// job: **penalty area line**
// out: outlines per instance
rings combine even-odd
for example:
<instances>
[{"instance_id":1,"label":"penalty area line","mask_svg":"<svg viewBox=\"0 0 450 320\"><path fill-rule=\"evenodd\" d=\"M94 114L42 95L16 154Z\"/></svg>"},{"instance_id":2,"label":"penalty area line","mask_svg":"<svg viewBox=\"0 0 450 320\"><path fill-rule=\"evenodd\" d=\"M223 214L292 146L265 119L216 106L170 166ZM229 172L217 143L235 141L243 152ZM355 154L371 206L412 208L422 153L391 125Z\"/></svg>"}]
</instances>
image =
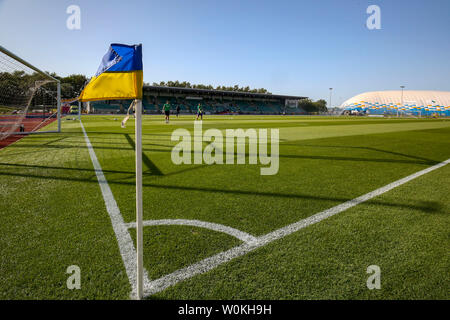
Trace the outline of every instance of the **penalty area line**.
<instances>
[{"instance_id":1,"label":"penalty area line","mask_svg":"<svg viewBox=\"0 0 450 320\"><path fill-rule=\"evenodd\" d=\"M152 281L145 286L143 294L147 297L162 291L180 282L200 274L205 273L233 259L244 255L254 250L293 233L344 211L385 193L393 189L419 177L444 166L450 163L450 159L447 160L398 180L361 196L338 205L315 214L309 217L281 228L262 236L256 238L256 240L219 253L194 264Z\"/></svg>"}]
</instances>

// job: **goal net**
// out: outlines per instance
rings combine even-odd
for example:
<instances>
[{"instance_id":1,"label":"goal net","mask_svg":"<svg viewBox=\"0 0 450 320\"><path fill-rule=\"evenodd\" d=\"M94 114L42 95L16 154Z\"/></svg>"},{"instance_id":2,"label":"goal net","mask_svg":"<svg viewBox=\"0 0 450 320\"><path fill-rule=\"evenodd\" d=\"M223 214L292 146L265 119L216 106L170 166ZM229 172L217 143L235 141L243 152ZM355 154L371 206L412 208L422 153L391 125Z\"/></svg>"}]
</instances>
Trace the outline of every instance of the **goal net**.
<instances>
[{"instance_id":1,"label":"goal net","mask_svg":"<svg viewBox=\"0 0 450 320\"><path fill-rule=\"evenodd\" d=\"M46 73L42 71L0 46L0 141L12 136L34 133L53 132L60 132L60 85L59 81ZM54 121L58 121L57 129L52 131L48 130L46 131L45 127Z\"/></svg>"}]
</instances>

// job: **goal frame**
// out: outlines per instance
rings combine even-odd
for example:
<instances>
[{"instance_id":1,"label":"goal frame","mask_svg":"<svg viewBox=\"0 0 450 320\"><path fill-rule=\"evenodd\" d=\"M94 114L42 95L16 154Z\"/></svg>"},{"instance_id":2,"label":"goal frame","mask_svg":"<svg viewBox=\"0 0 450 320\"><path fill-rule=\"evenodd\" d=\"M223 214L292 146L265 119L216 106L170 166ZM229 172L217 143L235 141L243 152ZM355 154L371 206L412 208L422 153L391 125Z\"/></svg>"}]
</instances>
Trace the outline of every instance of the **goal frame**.
<instances>
[{"instance_id":1,"label":"goal frame","mask_svg":"<svg viewBox=\"0 0 450 320\"><path fill-rule=\"evenodd\" d=\"M61 133L61 82L57 79L46 73L34 66L30 63L16 55L2 46L0 44L0 52L19 62L38 73L51 81L56 82L57 88L57 98L56 96L57 104L57 130L38 131L22 132L14 132L14 135L34 134L51 133Z\"/></svg>"}]
</instances>

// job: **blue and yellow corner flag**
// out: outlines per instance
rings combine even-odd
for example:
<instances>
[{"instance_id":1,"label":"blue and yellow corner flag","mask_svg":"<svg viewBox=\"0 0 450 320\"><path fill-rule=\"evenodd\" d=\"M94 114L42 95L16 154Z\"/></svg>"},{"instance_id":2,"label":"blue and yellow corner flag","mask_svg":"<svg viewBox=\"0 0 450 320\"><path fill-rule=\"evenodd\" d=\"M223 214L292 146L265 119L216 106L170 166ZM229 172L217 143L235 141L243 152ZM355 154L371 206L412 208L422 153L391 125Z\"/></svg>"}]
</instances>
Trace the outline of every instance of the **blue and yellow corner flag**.
<instances>
[{"instance_id":1,"label":"blue and yellow corner flag","mask_svg":"<svg viewBox=\"0 0 450 320\"><path fill-rule=\"evenodd\" d=\"M110 100L127 99L142 99L143 81L142 44L136 45L111 44L109 50L104 56L95 76L91 78L90 82L86 86L81 93L79 99L81 101Z\"/></svg>"}]
</instances>

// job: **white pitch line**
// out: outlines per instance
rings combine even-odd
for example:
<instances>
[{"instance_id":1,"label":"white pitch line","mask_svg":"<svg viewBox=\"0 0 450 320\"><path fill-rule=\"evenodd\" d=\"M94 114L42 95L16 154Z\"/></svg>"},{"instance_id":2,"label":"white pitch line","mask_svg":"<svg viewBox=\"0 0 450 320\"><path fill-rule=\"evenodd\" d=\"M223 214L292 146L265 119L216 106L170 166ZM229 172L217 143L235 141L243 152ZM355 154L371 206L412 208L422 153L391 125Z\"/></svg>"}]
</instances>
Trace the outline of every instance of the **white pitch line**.
<instances>
[{"instance_id":1,"label":"white pitch line","mask_svg":"<svg viewBox=\"0 0 450 320\"><path fill-rule=\"evenodd\" d=\"M204 273L217 267L233 259L244 255L256 249L293 233L301 229L314 224L346 210L380 195L423 175L442 167L450 163L450 158L440 163L410 175L359 197L313 215L307 218L281 228L262 236L258 237L255 242L250 243L246 243L215 255L189 266L178 270L172 273L150 282L145 286L144 295L149 296L157 293L167 288L196 275Z\"/></svg>"},{"instance_id":2,"label":"white pitch line","mask_svg":"<svg viewBox=\"0 0 450 320\"><path fill-rule=\"evenodd\" d=\"M99 163L92 145L89 139L81 120L80 123L91 160L93 164L94 168L106 207L108 213L110 217L113 229L117 238L119 249L126 271L132 290L131 294L134 298L136 295L136 276L137 271L136 258L136 254L133 242L127 228L108 183L103 173L100 163ZM144 279L148 279L146 270L144 268Z\"/></svg>"},{"instance_id":3,"label":"white pitch line","mask_svg":"<svg viewBox=\"0 0 450 320\"><path fill-rule=\"evenodd\" d=\"M225 233L234 237L242 241L247 243L251 243L256 242L257 238L247 233L231 227L220 224L207 222L198 220L176 219L163 219L159 220L147 220L143 222L143 226L169 225L183 225L192 226L209 229L215 231ZM125 224L129 228L136 228L135 222Z\"/></svg>"},{"instance_id":4,"label":"white pitch line","mask_svg":"<svg viewBox=\"0 0 450 320\"><path fill-rule=\"evenodd\" d=\"M224 228L231 229L240 233L239 237L244 237L248 240L241 245L215 255L185 268L179 270L155 280L150 281L146 270L144 269L144 289L145 296L152 295L178 283L199 274L204 273L216 267L233 259L244 255L256 249L295 232L310 225L314 224L382 194L425 174L444 166L450 162L450 159L430 167L420 171L380 188L354 199L318 213L314 215L264 235L256 238L239 230L217 224L193 220L183 220L192 222L191 226L195 224L191 221L196 221L196 226L201 226L197 223L201 223L203 227L231 234L222 230ZM92 146L81 121L80 123L89 153L93 164L111 222L118 241L119 250L122 257L132 290L132 296L136 295L136 253L133 242L127 229L133 225L124 223L122 216L96 156ZM159 225L163 223L162 221L177 221L175 220L154 220L152 221L146 221L147 225L156 225L155 221L159 221ZM181 222L172 224L183 224Z\"/></svg>"}]
</instances>

